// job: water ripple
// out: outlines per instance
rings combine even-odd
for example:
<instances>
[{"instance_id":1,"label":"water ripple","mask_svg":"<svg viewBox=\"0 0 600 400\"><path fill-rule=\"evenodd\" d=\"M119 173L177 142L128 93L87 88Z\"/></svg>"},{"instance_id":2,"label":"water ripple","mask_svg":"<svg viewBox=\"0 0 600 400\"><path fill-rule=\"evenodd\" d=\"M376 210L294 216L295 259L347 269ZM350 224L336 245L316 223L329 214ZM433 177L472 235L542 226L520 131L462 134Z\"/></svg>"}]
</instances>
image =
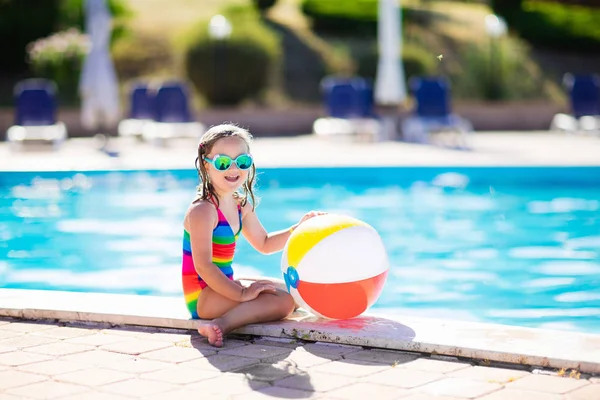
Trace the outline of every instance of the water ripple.
<instances>
[{"instance_id":1,"label":"water ripple","mask_svg":"<svg viewBox=\"0 0 600 400\"><path fill-rule=\"evenodd\" d=\"M597 257L597 253L592 251L579 251L547 246L548 247L539 246L537 247L522 247L510 249L508 253L510 257L514 258L537 259L594 259Z\"/></svg>"},{"instance_id":2,"label":"water ripple","mask_svg":"<svg viewBox=\"0 0 600 400\"><path fill-rule=\"evenodd\" d=\"M596 292L568 292L557 295L553 298L559 302L583 302L600 301L600 293Z\"/></svg>"},{"instance_id":3,"label":"water ripple","mask_svg":"<svg viewBox=\"0 0 600 400\"><path fill-rule=\"evenodd\" d=\"M534 270L545 275L562 276L575 276L596 275L600 275L600 264L588 262L575 261L571 262L559 261L550 261L533 268Z\"/></svg>"},{"instance_id":4,"label":"water ripple","mask_svg":"<svg viewBox=\"0 0 600 400\"><path fill-rule=\"evenodd\" d=\"M496 317L520 319L555 317L597 317L600 313L600 308L541 308L533 309L523 308L521 309L502 309L490 310L487 314L492 317Z\"/></svg>"},{"instance_id":5,"label":"water ripple","mask_svg":"<svg viewBox=\"0 0 600 400\"><path fill-rule=\"evenodd\" d=\"M562 286L567 286L572 284L575 282L575 278L561 278L555 277L557 278L542 278L528 281L524 282L522 286L526 288L550 288Z\"/></svg>"},{"instance_id":6,"label":"water ripple","mask_svg":"<svg viewBox=\"0 0 600 400\"><path fill-rule=\"evenodd\" d=\"M562 213L570 213L580 211L597 211L600 206L600 201L575 198L557 198L550 201L532 201L528 203L528 209L530 213L537 214Z\"/></svg>"}]
</instances>

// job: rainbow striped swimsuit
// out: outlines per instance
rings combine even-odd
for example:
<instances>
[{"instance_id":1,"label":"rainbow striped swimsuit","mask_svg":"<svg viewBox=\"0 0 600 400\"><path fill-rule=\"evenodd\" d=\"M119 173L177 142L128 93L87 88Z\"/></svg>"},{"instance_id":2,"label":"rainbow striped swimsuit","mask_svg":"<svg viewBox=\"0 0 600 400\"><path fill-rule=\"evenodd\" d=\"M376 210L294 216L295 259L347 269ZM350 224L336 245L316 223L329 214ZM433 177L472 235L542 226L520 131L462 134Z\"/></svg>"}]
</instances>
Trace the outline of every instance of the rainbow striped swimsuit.
<instances>
[{"instance_id":1,"label":"rainbow striped swimsuit","mask_svg":"<svg viewBox=\"0 0 600 400\"><path fill-rule=\"evenodd\" d=\"M230 225L221 210L217 207L218 217L218 223L216 227L213 231L212 240L212 261L229 279L233 280L233 271L232 264L235 252L236 242L242 229L242 219L241 208L238 204L239 225L240 227L237 233L234 233ZM184 228L183 245L182 272L182 282L184 298L188 309L193 319L198 319L197 308L197 302L200 293L207 285L196 272L193 260L190 239L190 234Z\"/></svg>"}]
</instances>

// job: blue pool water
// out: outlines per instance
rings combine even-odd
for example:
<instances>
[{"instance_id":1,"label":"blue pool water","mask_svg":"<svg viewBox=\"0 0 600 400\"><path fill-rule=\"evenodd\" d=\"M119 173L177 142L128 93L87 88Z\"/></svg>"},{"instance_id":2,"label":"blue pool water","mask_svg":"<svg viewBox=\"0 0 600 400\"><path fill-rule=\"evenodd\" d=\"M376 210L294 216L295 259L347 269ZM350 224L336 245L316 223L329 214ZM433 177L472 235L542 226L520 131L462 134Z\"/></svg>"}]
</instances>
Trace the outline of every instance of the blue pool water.
<instances>
[{"instance_id":1,"label":"blue pool water","mask_svg":"<svg viewBox=\"0 0 600 400\"><path fill-rule=\"evenodd\" d=\"M259 216L268 230L283 229L296 222L306 211L316 209L352 215L372 224L381 235L391 259L391 270L384 291L371 312L383 314L405 314L595 332L600 333L600 168L364 168L266 169L261 171ZM0 283L2 287L180 296L181 220L197 185L195 170L162 171L33 173L0 173ZM242 238L236 258L236 273L280 276L280 255L260 255Z\"/></svg>"}]
</instances>

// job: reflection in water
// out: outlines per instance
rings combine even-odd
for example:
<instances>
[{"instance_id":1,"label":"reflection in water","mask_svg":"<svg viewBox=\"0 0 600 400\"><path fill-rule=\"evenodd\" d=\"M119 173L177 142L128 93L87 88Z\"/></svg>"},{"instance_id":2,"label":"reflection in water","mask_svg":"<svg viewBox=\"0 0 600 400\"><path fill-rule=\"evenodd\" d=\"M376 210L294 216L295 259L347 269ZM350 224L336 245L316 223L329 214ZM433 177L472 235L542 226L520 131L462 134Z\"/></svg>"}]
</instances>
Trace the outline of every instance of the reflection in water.
<instances>
[{"instance_id":1,"label":"reflection in water","mask_svg":"<svg viewBox=\"0 0 600 400\"><path fill-rule=\"evenodd\" d=\"M350 215L368 222L376 228L384 240L392 265L386 286L372 313L401 314L488 321L531 326L550 326L600 332L600 187L537 187L513 186L490 180L489 184L475 186L468 176L453 173L441 174L427 181L396 185L392 175L387 186L371 187L369 182L326 184L317 176L312 184L295 186L290 182L271 177L267 171L260 180L258 213L268 231L283 229L297 222L306 211L317 209ZM0 187L0 278L5 287L35 288L168 295L179 296L182 219L197 184L195 170L186 175L164 172L121 172L78 174L39 178ZM267 256L259 254L241 237L235 260L237 274L281 277L279 254Z\"/></svg>"},{"instance_id":2,"label":"reflection in water","mask_svg":"<svg viewBox=\"0 0 600 400\"><path fill-rule=\"evenodd\" d=\"M550 288L558 286L567 286L572 284L575 282L575 278L555 278L544 278L534 279L523 283L523 287L528 288Z\"/></svg>"},{"instance_id":3,"label":"reflection in water","mask_svg":"<svg viewBox=\"0 0 600 400\"><path fill-rule=\"evenodd\" d=\"M543 275L566 276L591 275L597 277L600 273L600 263L596 262L570 261L552 261L543 263L533 268Z\"/></svg>"},{"instance_id":4,"label":"reflection in water","mask_svg":"<svg viewBox=\"0 0 600 400\"><path fill-rule=\"evenodd\" d=\"M545 259L587 259L592 260L598 258L598 253L593 251L577 251L570 249L560 248L547 246L543 247L520 247L509 249L508 255L513 258Z\"/></svg>"},{"instance_id":5,"label":"reflection in water","mask_svg":"<svg viewBox=\"0 0 600 400\"><path fill-rule=\"evenodd\" d=\"M596 293L589 291L591 292L569 292L560 294L554 297L555 300L559 302L567 302L571 303L576 302L574 303L583 302L591 302L600 301L600 293Z\"/></svg>"},{"instance_id":6,"label":"reflection in water","mask_svg":"<svg viewBox=\"0 0 600 400\"><path fill-rule=\"evenodd\" d=\"M469 182L468 176L462 174L454 173L444 173L435 177L432 181L432 185L436 186L452 188L457 188L462 189L466 188Z\"/></svg>"},{"instance_id":7,"label":"reflection in water","mask_svg":"<svg viewBox=\"0 0 600 400\"><path fill-rule=\"evenodd\" d=\"M566 247L575 249L582 248L593 248L600 249L600 236L589 236L585 237L581 237L568 239L565 244Z\"/></svg>"},{"instance_id":8,"label":"reflection in water","mask_svg":"<svg viewBox=\"0 0 600 400\"><path fill-rule=\"evenodd\" d=\"M597 211L600 207L600 201L575 198L557 198L550 201L533 201L528 204L529 212L537 214L562 213L569 213L579 211Z\"/></svg>"}]
</instances>

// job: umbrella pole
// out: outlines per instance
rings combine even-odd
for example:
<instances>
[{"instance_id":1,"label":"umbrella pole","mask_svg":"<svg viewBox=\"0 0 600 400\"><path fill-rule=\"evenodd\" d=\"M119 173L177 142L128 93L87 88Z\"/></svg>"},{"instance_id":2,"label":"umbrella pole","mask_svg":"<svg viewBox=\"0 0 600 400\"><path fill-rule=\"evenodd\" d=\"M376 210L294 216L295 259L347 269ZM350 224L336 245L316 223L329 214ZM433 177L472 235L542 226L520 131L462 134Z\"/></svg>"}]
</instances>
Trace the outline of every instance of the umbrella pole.
<instances>
[{"instance_id":1,"label":"umbrella pole","mask_svg":"<svg viewBox=\"0 0 600 400\"><path fill-rule=\"evenodd\" d=\"M378 0L378 41L379 59L375 87L375 100L379 111L382 115L379 136L380 141L394 140L398 137L399 107L404 103L406 95L403 66L401 59L402 28L401 19L401 8L398 0Z\"/></svg>"},{"instance_id":2,"label":"umbrella pole","mask_svg":"<svg viewBox=\"0 0 600 400\"><path fill-rule=\"evenodd\" d=\"M97 133L94 134L94 138L98 144L98 150L106 154L111 157L115 157L119 155L119 153L117 150L113 149L111 143L115 143L111 139L111 131L108 126L103 114L102 117L98 118L93 131Z\"/></svg>"}]
</instances>

